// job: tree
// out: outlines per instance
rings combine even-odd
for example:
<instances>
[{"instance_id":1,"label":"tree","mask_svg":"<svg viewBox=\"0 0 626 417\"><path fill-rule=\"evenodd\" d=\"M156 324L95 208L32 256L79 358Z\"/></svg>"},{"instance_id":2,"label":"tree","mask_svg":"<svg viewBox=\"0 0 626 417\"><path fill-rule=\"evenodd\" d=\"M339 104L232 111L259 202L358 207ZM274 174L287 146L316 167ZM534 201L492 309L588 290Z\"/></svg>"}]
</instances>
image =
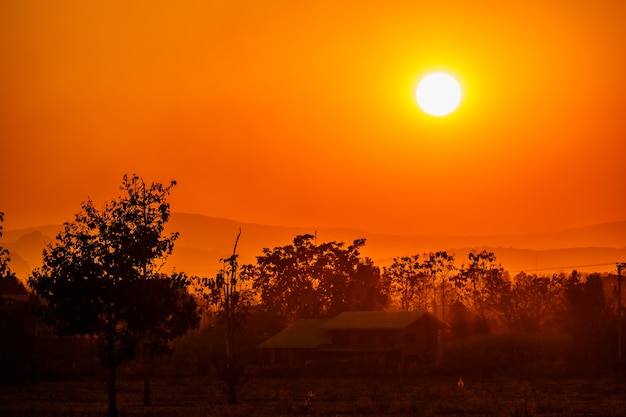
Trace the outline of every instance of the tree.
<instances>
[{"instance_id":1,"label":"tree","mask_svg":"<svg viewBox=\"0 0 626 417\"><path fill-rule=\"evenodd\" d=\"M321 308L316 292L319 285L319 278L315 273L313 269L315 246L313 242L314 236L309 234L294 237L293 244L272 249L264 248L263 255L257 257L253 287L260 292L260 297L263 305L285 321L289 321L296 318L305 317L314 317L320 315Z\"/></svg>"},{"instance_id":2,"label":"tree","mask_svg":"<svg viewBox=\"0 0 626 417\"><path fill-rule=\"evenodd\" d=\"M242 231L240 230L235 242L233 253L229 258L222 259L223 267L214 278L195 278L197 292L208 304L215 314L218 324L223 326L224 336L223 357L216 360L215 364L219 378L223 381L228 403L234 405L237 401L237 395L238 389L245 380L244 370L239 353L237 336L245 324L250 311L251 302L254 294L249 285L250 279L250 265L238 266L236 249Z\"/></svg>"},{"instance_id":3,"label":"tree","mask_svg":"<svg viewBox=\"0 0 626 417\"><path fill-rule=\"evenodd\" d=\"M28 376L28 369L32 369L33 361L31 356L34 344L32 319L34 315L26 302L17 302L12 296L17 294L25 295L26 291L23 285L11 270L9 265L10 261L9 251L0 246L0 382L14 382ZM4 213L0 211L0 238L2 234L2 224L4 217Z\"/></svg>"},{"instance_id":4,"label":"tree","mask_svg":"<svg viewBox=\"0 0 626 417\"><path fill-rule=\"evenodd\" d=\"M388 283L382 275L380 270L370 258L365 258L358 261L351 273L351 283L346 290L346 297L349 302L345 308L356 311L363 310L382 310L388 306L389 302L389 287Z\"/></svg>"},{"instance_id":5,"label":"tree","mask_svg":"<svg viewBox=\"0 0 626 417\"><path fill-rule=\"evenodd\" d=\"M450 255L444 251L438 251L423 255L425 259L422 265L425 274L431 278L433 290L433 314L437 316L437 289L439 289L441 300L441 320L445 322L445 314L446 292L449 291L448 286L450 275L457 269L454 265L454 255Z\"/></svg>"},{"instance_id":6,"label":"tree","mask_svg":"<svg viewBox=\"0 0 626 417\"><path fill-rule=\"evenodd\" d=\"M505 284L504 275L504 270L500 265L495 263L496 257L494 253L484 250L480 252L470 252L468 256L470 263L461 267L459 274L454 277L460 299L469 310L477 314L485 326L486 320L487 311L491 309L497 302L497 298L502 292L502 288Z\"/></svg>"},{"instance_id":7,"label":"tree","mask_svg":"<svg viewBox=\"0 0 626 417\"><path fill-rule=\"evenodd\" d=\"M582 364L611 364L612 355L616 356L614 339L616 332L616 321L608 303L604 290L602 277L596 273L590 275L585 278L576 271L573 271L569 278L565 280L563 293L564 297L564 309L562 319L562 324L565 331L573 337L576 358Z\"/></svg>"},{"instance_id":8,"label":"tree","mask_svg":"<svg viewBox=\"0 0 626 417\"><path fill-rule=\"evenodd\" d=\"M386 296L379 269L369 259L360 257L360 249L365 243L365 239L358 239L346 247L343 242L328 242L317 245L313 234L295 236L293 244L272 249L264 248L263 255L257 257L257 263L254 269L254 288L260 291L261 300L266 309L273 311L286 323L299 318L314 317L326 317L347 310L381 308L386 302ZM367 299L362 297L364 290L369 292Z\"/></svg>"},{"instance_id":9,"label":"tree","mask_svg":"<svg viewBox=\"0 0 626 417\"><path fill-rule=\"evenodd\" d=\"M423 271L422 265L419 261L419 255L413 255L393 259L393 263L389 267L385 267L383 275L389 283L391 295L399 298L400 308L404 312L416 307L425 310L427 309L427 289L429 284Z\"/></svg>"},{"instance_id":10,"label":"tree","mask_svg":"<svg viewBox=\"0 0 626 417\"><path fill-rule=\"evenodd\" d=\"M8 286L8 281L17 281L15 276L11 270L10 271L9 262L10 262L9 251L1 246L0 247L0 289L6 280ZM2 237L2 223L4 219L4 213L0 211L0 237ZM0 291L0 303L2 300L2 291Z\"/></svg>"},{"instance_id":11,"label":"tree","mask_svg":"<svg viewBox=\"0 0 626 417\"><path fill-rule=\"evenodd\" d=\"M387 303L386 290L382 284L380 269L374 265L370 258L361 258L360 249L365 245L366 239L355 239L352 244L345 247L344 242L334 242L322 243L316 247L313 266L314 272L319 275L317 292L320 299L322 316L334 316L344 311L357 310L373 310L383 308Z\"/></svg>"},{"instance_id":12,"label":"tree","mask_svg":"<svg viewBox=\"0 0 626 417\"><path fill-rule=\"evenodd\" d=\"M504 317L511 330L530 332L535 332L539 331L543 323L548 320L556 305L562 289L562 281L557 274L551 277L532 275L521 272L515 276L513 280L502 285L503 293L499 300L498 308Z\"/></svg>"},{"instance_id":13,"label":"tree","mask_svg":"<svg viewBox=\"0 0 626 417\"><path fill-rule=\"evenodd\" d=\"M84 202L74 221L66 223L54 242L44 250L43 267L34 270L28 284L47 301L51 319L59 335L94 335L99 343L101 357L108 370L109 416L117 416L116 391L116 370L119 364L142 354L162 354L170 352L169 342L199 324L195 300L187 291L189 281L184 273L163 274L159 271L173 247L177 232L164 237L164 227L169 218L170 210L167 198L175 182L167 186L157 183L147 186L141 178L134 176L123 176L122 194L118 199L107 202L101 210L97 209L91 200Z\"/></svg>"}]
</instances>

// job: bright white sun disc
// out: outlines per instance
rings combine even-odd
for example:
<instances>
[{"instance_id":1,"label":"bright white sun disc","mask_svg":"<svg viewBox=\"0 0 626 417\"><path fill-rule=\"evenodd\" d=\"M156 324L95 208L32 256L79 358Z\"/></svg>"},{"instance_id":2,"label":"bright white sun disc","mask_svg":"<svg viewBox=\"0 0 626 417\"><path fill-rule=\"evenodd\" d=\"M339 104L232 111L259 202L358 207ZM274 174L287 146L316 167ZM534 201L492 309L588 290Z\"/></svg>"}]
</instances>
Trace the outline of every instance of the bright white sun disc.
<instances>
[{"instance_id":1,"label":"bright white sun disc","mask_svg":"<svg viewBox=\"0 0 626 417\"><path fill-rule=\"evenodd\" d=\"M421 80L416 91L416 99L419 106L424 112L434 116L444 116L449 114L457 108L461 100L461 89L459 83L451 75L444 73L432 73Z\"/></svg>"}]
</instances>

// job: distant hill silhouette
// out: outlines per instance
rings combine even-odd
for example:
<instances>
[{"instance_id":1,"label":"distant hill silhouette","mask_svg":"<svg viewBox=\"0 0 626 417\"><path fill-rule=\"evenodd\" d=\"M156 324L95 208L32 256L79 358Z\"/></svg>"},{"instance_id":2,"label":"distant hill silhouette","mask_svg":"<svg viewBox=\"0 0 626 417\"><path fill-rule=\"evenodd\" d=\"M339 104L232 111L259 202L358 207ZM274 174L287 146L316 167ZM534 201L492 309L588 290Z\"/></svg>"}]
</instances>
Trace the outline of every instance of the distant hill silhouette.
<instances>
[{"instance_id":1,"label":"distant hill silhouette","mask_svg":"<svg viewBox=\"0 0 626 417\"><path fill-rule=\"evenodd\" d=\"M512 273L523 271L530 273L549 273L559 271L569 272L573 269L584 271L615 271L615 262L626 261L626 221L609 223L542 234L489 236L406 236L375 234L352 229L326 228L284 227L247 223L195 214L173 213L167 227L167 232L176 231L181 234L166 265L165 271L175 269L193 275L214 276L219 268L219 260L232 254L234 241L240 227L243 231L237 249L241 263L253 263L264 247L271 248L290 244L296 235L307 234L317 234L318 242L343 241L347 244L358 238L368 239L361 253L373 259L378 266L388 266L394 257L444 250L456 254L458 267L467 260L467 254L473 249L479 250L486 249L495 253L499 262ZM22 280L26 279L33 268L41 265L43 247L54 240L57 233L63 228L60 224L32 228L3 231L2 245L11 252L11 268Z\"/></svg>"}]
</instances>

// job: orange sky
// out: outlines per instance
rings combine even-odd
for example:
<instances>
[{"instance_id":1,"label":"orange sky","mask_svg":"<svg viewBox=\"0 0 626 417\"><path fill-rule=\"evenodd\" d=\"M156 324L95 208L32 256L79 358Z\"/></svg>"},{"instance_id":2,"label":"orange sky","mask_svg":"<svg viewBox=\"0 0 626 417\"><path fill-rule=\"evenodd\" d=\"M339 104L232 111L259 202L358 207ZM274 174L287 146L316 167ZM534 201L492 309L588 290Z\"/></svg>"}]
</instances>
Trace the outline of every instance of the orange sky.
<instances>
[{"instance_id":1,"label":"orange sky","mask_svg":"<svg viewBox=\"0 0 626 417\"><path fill-rule=\"evenodd\" d=\"M0 4L0 208L5 214L4 230L71 220L88 195L99 202L116 196L124 173L137 173L149 181L179 181L171 197L172 211L191 212L257 223L319 227L340 226L375 232L423 234L483 234L545 231L626 219L626 53L626 1L527 0L518 4L500 1L271 1L122 1L3 0ZM455 114L440 119L424 115L414 103L414 90L420 77L432 70L446 70L458 77L465 95Z\"/></svg>"}]
</instances>

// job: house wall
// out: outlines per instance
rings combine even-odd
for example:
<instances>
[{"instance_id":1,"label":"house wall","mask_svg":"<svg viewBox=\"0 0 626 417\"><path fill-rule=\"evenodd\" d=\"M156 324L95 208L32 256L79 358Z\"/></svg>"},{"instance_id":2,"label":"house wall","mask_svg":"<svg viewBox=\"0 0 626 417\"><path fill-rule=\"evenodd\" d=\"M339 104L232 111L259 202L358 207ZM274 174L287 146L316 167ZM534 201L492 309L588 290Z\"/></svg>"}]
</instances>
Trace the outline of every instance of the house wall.
<instances>
[{"instance_id":1,"label":"house wall","mask_svg":"<svg viewBox=\"0 0 626 417\"><path fill-rule=\"evenodd\" d=\"M420 320L401 330L343 330L333 331L332 338L332 347L348 349L353 346L356 349L366 347L386 349L396 348L400 350L403 356L431 359L435 359L438 342L438 327L436 322L432 320Z\"/></svg>"},{"instance_id":2,"label":"house wall","mask_svg":"<svg viewBox=\"0 0 626 417\"><path fill-rule=\"evenodd\" d=\"M405 329L402 336L403 340L403 352L405 356L413 357L424 360L434 360L436 356L438 344L438 327L436 322L432 320L421 320L412 324Z\"/></svg>"},{"instance_id":3,"label":"house wall","mask_svg":"<svg viewBox=\"0 0 626 417\"><path fill-rule=\"evenodd\" d=\"M358 363L368 363L372 365L393 363L404 364L432 363L437 358L439 323L436 319L426 316L402 329L364 329L330 330L329 344L324 344L315 349L267 349L266 364L290 367L295 368L303 366L309 361L318 362L331 362L336 361Z\"/></svg>"},{"instance_id":4,"label":"house wall","mask_svg":"<svg viewBox=\"0 0 626 417\"><path fill-rule=\"evenodd\" d=\"M261 360L263 365L278 366L293 368L301 367L309 357L313 356L313 349L263 349Z\"/></svg>"},{"instance_id":5,"label":"house wall","mask_svg":"<svg viewBox=\"0 0 626 417\"><path fill-rule=\"evenodd\" d=\"M332 346L393 346L403 343L402 332L398 330L345 330L343 331L334 331L332 337Z\"/></svg>"}]
</instances>

